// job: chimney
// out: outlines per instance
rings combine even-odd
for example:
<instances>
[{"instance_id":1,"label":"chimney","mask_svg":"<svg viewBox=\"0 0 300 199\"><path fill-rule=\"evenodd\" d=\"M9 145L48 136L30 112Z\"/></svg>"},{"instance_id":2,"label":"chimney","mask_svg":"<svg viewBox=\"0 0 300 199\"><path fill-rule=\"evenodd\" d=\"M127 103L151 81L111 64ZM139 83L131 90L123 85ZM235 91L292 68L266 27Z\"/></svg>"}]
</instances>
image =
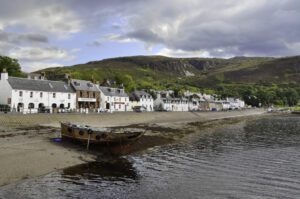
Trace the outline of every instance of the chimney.
<instances>
[{"instance_id":1,"label":"chimney","mask_svg":"<svg viewBox=\"0 0 300 199\"><path fill-rule=\"evenodd\" d=\"M6 69L5 67L2 71L1 76L1 80L7 80L8 78L8 74L6 70Z\"/></svg>"},{"instance_id":2,"label":"chimney","mask_svg":"<svg viewBox=\"0 0 300 199\"><path fill-rule=\"evenodd\" d=\"M67 82L69 86L71 86L71 82L72 80L71 75L66 74Z\"/></svg>"},{"instance_id":3,"label":"chimney","mask_svg":"<svg viewBox=\"0 0 300 199\"><path fill-rule=\"evenodd\" d=\"M41 77L40 79L43 80L45 80L45 76L46 76L45 72L41 72L40 78Z\"/></svg>"},{"instance_id":4,"label":"chimney","mask_svg":"<svg viewBox=\"0 0 300 199\"><path fill-rule=\"evenodd\" d=\"M159 100L161 97L161 92L157 92L156 95Z\"/></svg>"}]
</instances>

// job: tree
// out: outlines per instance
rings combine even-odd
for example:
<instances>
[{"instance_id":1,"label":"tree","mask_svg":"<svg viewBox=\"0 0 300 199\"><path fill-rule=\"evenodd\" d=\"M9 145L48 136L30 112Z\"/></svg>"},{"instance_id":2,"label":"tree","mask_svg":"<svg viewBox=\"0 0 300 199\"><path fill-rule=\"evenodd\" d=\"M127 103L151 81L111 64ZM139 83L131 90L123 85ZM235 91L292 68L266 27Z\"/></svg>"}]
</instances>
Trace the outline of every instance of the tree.
<instances>
[{"instance_id":1,"label":"tree","mask_svg":"<svg viewBox=\"0 0 300 199\"><path fill-rule=\"evenodd\" d=\"M298 104L299 96L296 90L292 88L288 88L287 90L286 88L285 95L287 99L287 102L289 106L294 106Z\"/></svg>"},{"instance_id":2,"label":"tree","mask_svg":"<svg viewBox=\"0 0 300 199\"><path fill-rule=\"evenodd\" d=\"M5 68L10 76L15 76L20 77L18 76L23 76L23 74L21 70L21 68L18 62L18 60L10 58L11 57L4 56L0 56L0 72L2 72L4 68Z\"/></svg>"}]
</instances>

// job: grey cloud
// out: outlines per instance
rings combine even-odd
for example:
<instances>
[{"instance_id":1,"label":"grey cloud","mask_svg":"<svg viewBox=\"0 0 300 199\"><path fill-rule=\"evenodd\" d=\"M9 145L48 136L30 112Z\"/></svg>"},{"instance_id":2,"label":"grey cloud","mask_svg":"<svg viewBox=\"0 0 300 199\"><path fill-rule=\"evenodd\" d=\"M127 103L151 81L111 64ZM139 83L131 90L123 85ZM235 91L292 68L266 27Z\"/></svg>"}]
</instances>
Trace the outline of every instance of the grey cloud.
<instances>
[{"instance_id":1,"label":"grey cloud","mask_svg":"<svg viewBox=\"0 0 300 199\"><path fill-rule=\"evenodd\" d=\"M211 56L221 57L235 55L264 56L279 56L300 54L300 0L275 0L271 1L263 0L221 0L163 0L126 0L94 0L84 1L80 0L50 1L28 0L25 5L22 0L9 1L0 0L0 27L11 19L27 16L34 12L44 20L33 21L36 26L41 25L39 35L32 36L25 35L18 37L0 33L0 39L12 42L22 42L47 43L48 39L43 34L48 30L54 33L58 32L85 33L99 33L99 35L119 35L113 39L121 41L138 41L145 42L145 46L158 44L173 51L180 50L188 52L197 51L209 52ZM100 46L103 41L95 41L87 45L91 46ZM23 22L22 26L31 27L29 23ZM55 20L52 16L58 16L59 20ZM52 23L40 24L48 20Z\"/></svg>"},{"instance_id":2,"label":"grey cloud","mask_svg":"<svg viewBox=\"0 0 300 199\"><path fill-rule=\"evenodd\" d=\"M99 41L94 41L90 43L87 43L87 46L96 47L98 47L102 45L103 44Z\"/></svg>"},{"instance_id":3,"label":"grey cloud","mask_svg":"<svg viewBox=\"0 0 300 199\"><path fill-rule=\"evenodd\" d=\"M263 56L280 56L300 54L300 49L291 49L289 46L300 42L300 2L296 0L278 1L249 1L245 0L237 1L225 0L221 2L214 0L201 0L197 1L163 1L148 1L144 2L144 8L140 10L132 3L131 11L129 7L120 14L125 18L129 20L124 33L119 37L133 39L152 44L161 44L172 50L196 51L201 50L210 52L212 56L242 55Z\"/></svg>"},{"instance_id":4,"label":"grey cloud","mask_svg":"<svg viewBox=\"0 0 300 199\"><path fill-rule=\"evenodd\" d=\"M38 34L34 34L28 33L30 34L24 34L17 36L17 40L21 40L22 42L22 40L30 42L46 43L48 43L48 37L44 35Z\"/></svg>"},{"instance_id":5,"label":"grey cloud","mask_svg":"<svg viewBox=\"0 0 300 199\"><path fill-rule=\"evenodd\" d=\"M11 43L15 44L26 43L32 44L37 43L48 43L48 37L44 35L32 33L18 33L10 32L0 31L0 40L3 42Z\"/></svg>"},{"instance_id":6,"label":"grey cloud","mask_svg":"<svg viewBox=\"0 0 300 199\"><path fill-rule=\"evenodd\" d=\"M163 39L156 33L148 29L144 28L142 29L137 29L131 32L129 32L122 38L124 39L129 37L130 38L135 38L133 39L141 40L148 43L159 43L163 42Z\"/></svg>"}]
</instances>

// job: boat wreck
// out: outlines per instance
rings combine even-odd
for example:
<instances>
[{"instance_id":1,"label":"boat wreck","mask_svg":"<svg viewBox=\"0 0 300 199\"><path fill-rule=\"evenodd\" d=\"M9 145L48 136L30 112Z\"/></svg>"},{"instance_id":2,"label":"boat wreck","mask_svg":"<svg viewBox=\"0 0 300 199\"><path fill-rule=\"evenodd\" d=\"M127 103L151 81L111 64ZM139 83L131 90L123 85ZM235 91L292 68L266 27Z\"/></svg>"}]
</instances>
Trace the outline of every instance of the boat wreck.
<instances>
[{"instance_id":1,"label":"boat wreck","mask_svg":"<svg viewBox=\"0 0 300 199\"><path fill-rule=\"evenodd\" d=\"M63 139L65 138L80 141L88 144L103 144L108 145L121 144L133 142L140 138L142 136L143 136L146 130L145 129L131 128L120 128L116 129L112 128L96 128L86 125L82 125L74 124L66 122L61 122L61 135Z\"/></svg>"}]
</instances>

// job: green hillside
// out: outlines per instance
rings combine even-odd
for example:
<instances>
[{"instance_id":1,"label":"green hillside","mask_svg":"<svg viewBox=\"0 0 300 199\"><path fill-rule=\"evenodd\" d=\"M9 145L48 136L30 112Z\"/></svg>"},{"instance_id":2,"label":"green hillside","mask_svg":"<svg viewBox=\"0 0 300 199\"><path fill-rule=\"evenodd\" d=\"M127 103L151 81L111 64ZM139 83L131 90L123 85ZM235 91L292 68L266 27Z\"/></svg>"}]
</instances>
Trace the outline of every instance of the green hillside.
<instances>
[{"instance_id":1,"label":"green hillside","mask_svg":"<svg viewBox=\"0 0 300 199\"><path fill-rule=\"evenodd\" d=\"M69 74L74 78L98 81L102 81L106 79L114 79L119 83L123 83L128 91L135 89L147 88L160 89L173 89L179 92L187 89L214 93L218 93L224 97L230 96L243 97L261 97L256 103L269 104L273 103L282 105L287 104L291 105L298 102L288 100L285 93L292 93L296 92L298 98L300 91L300 57L271 58L265 57L237 57L229 59L211 58L174 58L159 56L136 56L132 57L122 57L89 62L85 64L81 64L67 67L50 68L43 70L48 78L53 79L61 79L65 74ZM263 98L269 98L270 95L272 99L268 99L260 100ZM265 92L268 96L262 96Z\"/></svg>"}]
</instances>

